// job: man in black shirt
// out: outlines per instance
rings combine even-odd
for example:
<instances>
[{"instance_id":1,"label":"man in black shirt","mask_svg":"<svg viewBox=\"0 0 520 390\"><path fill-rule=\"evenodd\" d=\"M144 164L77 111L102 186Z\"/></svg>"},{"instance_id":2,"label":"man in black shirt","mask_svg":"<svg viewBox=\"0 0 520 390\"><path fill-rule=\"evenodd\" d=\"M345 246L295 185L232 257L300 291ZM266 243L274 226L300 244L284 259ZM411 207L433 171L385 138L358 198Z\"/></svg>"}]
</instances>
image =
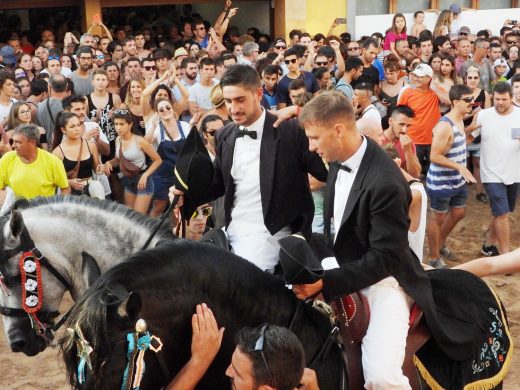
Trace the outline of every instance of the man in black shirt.
<instances>
[{"instance_id":1,"label":"man in black shirt","mask_svg":"<svg viewBox=\"0 0 520 390\"><path fill-rule=\"evenodd\" d=\"M373 64L373 63L377 56L378 52L378 42L371 38L365 40L360 58L363 63L363 70L362 75L355 80L352 81L352 86L354 87L358 84L362 82L369 83L376 86L379 84L379 71Z\"/></svg>"}]
</instances>

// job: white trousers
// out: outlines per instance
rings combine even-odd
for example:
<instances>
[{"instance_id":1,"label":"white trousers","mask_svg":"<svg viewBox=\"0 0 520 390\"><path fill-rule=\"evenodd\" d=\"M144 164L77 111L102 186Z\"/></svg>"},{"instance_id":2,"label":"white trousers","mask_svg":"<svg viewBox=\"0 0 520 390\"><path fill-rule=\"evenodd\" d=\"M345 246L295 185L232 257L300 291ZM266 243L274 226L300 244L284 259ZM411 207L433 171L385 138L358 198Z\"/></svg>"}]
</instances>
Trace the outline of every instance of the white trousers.
<instances>
[{"instance_id":1,"label":"white trousers","mask_svg":"<svg viewBox=\"0 0 520 390\"><path fill-rule=\"evenodd\" d=\"M392 277L388 277L380 282L361 291L367 298L370 308L370 320L366 335L362 341L362 362L365 381L365 389L370 390L382 390L411 389L408 379L402 372L402 366L405 355L406 341L409 328L409 321L410 309L413 301L399 285L396 279Z\"/></svg>"}]
</instances>

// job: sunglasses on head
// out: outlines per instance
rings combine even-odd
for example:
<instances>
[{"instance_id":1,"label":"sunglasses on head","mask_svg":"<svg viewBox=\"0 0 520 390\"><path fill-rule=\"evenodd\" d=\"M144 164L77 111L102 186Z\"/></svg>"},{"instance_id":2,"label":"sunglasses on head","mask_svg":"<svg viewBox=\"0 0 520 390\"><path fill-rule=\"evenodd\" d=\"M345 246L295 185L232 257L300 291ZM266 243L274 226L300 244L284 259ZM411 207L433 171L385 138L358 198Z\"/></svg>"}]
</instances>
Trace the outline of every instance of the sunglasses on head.
<instances>
[{"instance_id":1,"label":"sunglasses on head","mask_svg":"<svg viewBox=\"0 0 520 390\"><path fill-rule=\"evenodd\" d=\"M271 387L275 388L274 378L265 356L263 352L265 339L265 333L266 329L268 326L268 324L266 324L262 326L260 336L255 343L255 345L253 351L256 352L260 352L262 358L265 366L269 375L271 383Z\"/></svg>"},{"instance_id":2,"label":"sunglasses on head","mask_svg":"<svg viewBox=\"0 0 520 390\"><path fill-rule=\"evenodd\" d=\"M167 111L168 111L172 110L172 106L168 105L158 109L158 112L163 113Z\"/></svg>"},{"instance_id":3,"label":"sunglasses on head","mask_svg":"<svg viewBox=\"0 0 520 390\"><path fill-rule=\"evenodd\" d=\"M289 63L293 63L293 64L297 62L297 60L295 57L294 59L286 60L284 61L287 66Z\"/></svg>"},{"instance_id":4,"label":"sunglasses on head","mask_svg":"<svg viewBox=\"0 0 520 390\"><path fill-rule=\"evenodd\" d=\"M48 59L49 60L58 60L59 62L60 58L59 56L51 55L53 56L49 56Z\"/></svg>"},{"instance_id":5,"label":"sunglasses on head","mask_svg":"<svg viewBox=\"0 0 520 390\"><path fill-rule=\"evenodd\" d=\"M327 64L326 60L325 62L316 62L316 65L321 66L326 66Z\"/></svg>"},{"instance_id":6,"label":"sunglasses on head","mask_svg":"<svg viewBox=\"0 0 520 390\"><path fill-rule=\"evenodd\" d=\"M114 111L114 114L118 114L125 115L129 114L129 110L123 109L118 109Z\"/></svg>"},{"instance_id":7,"label":"sunglasses on head","mask_svg":"<svg viewBox=\"0 0 520 390\"><path fill-rule=\"evenodd\" d=\"M156 66L144 66L144 68L147 72L148 71L156 70Z\"/></svg>"},{"instance_id":8,"label":"sunglasses on head","mask_svg":"<svg viewBox=\"0 0 520 390\"><path fill-rule=\"evenodd\" d=\"M211 215L212 211L212 207L210 206L203 207L205 208L195 210L193 214L192 215L191 219L194 219L201 215L204 217L208 217Z\"/></svg>"}]
</instances>

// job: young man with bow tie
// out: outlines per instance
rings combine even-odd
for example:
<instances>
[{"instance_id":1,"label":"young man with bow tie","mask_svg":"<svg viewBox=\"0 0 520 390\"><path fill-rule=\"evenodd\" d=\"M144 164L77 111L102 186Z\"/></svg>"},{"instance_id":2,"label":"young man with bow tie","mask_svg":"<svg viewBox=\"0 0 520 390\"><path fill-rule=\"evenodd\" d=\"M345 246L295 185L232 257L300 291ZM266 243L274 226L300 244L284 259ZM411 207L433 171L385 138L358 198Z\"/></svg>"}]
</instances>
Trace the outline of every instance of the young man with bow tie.
<instances>
[{"instance_id":1,"label":"young man with bow tie","mask_svg":"<svg viewBox=\"0 0 520 390\"><path fill-rule=\"evenodd\" d=\"M310 174L320 181L326 181L327 171L322 159L315 153L309 151L307 138L295 119L281 123L277 129L272 126L278 119L261 107L261 101L263 92L259 75L252 67L245 65L234 65L227 70L220 81L226 106L233 121L216 132L216 154L213 184L208 192L208 201L225 195L226 232L233 251L264 270L273 271L278 261L279 239L299 231L310 238L314 207L307 175ZM183 194L178 189L172 193Z\"/></svg>"}]
</instances>

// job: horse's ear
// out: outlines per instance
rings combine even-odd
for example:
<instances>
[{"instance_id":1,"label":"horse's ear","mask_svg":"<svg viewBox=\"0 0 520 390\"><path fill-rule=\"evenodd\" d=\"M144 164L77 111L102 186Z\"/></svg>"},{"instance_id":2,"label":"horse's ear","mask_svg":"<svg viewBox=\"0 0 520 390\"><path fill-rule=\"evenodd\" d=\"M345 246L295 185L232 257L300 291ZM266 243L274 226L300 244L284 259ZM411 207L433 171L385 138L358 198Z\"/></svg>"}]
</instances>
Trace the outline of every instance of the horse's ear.
<instances>
[{"instance_id":1,"label":"horse's ear","mask_svg":"<svg viewBox=\"0 0 520 390\"><path fill-rule=\"evenodd\" d=\"M130 292L127 298L119 304L118 313L121 317L126 317L131 323L135 323L139 318L139 314L141 310L142 306L142 301L139 293L134 292Z\"/></svg>"},{"instance_id":2,"label":"horse's ear","mask_svg":"<svg viewBox=\"0 0 520 390\"><path fill-rule=\"evenodd\" d=\"M10 221L10 227L11 233L13 237L14 238L18 237L22 232L24 228L24 223L23 218L21 212L17 210L13 210L11 214Z\"/></svg>"},{"instance_id":3,"label":"horse's ear","mask_svg":"<svg viewBox=\"0 0 520 390\"><path fill-rule=\"evenodd\" d=\"M83 251L81 255L82 255L82 274L83 278L86 288L89 288L100 275L101 273L97 261L87 252Z\"/></svg>"}]
</instances>

